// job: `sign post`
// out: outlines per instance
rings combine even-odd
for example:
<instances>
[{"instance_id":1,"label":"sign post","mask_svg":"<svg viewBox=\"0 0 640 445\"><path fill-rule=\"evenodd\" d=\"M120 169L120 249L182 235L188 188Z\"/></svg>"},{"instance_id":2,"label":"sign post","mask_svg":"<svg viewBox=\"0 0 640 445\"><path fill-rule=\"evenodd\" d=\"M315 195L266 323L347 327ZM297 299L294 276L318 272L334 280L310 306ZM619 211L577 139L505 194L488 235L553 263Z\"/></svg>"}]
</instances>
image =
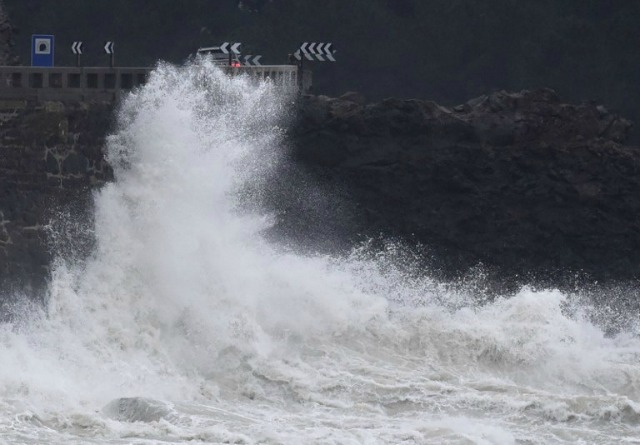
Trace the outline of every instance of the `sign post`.
<instances>
[{"instance_id":1,"label":"sign post","mask_svg":"<svg viewBox=\"0 0 640 445\"><path fill-rule=\"evenodd\" d=\"M71 47L72 53L77 56L76 57L76 66L80 67L81 65L81 56L83 53L83 42L81 41L74 41Z\"/></svg>"},{"instance_id":2,"label":"sign post","mask_svg":"<svg viewBox=\"0 0 640 445\"><path fill-rule=\"evenodd\" d=\"M31 56L31 65L34 67L54 67L54 35L38 35L32 35Z\"/></svg>"},{"instance_id":3,"label":"sign post","mask_svg":"<svg viewBox=\"0 0 640 445\"><path fill-rule=\"evenodd\" d=\"M114 56L115 58L114 52L115 54L114 47L114 42L112 41L107 41L104 46L104 50L106 54L110 56L110 67L114 68Z\"/></svg>"},{"instance_id":4,"label":"sign post","mask_svg":"<svg viewBox=\"0 0 640 445\"><path fill-rule=\"evenodd\" d=\"M332 49L332 43L327 43L305 42L293 53L293 57L298 61L298 79L300 90L302 92L304 69L304 63L305 59L311 61L318 61L323 62L328 61L333 62L337 61L334 57L335 50Z\"/></svg>"}]
</instances>

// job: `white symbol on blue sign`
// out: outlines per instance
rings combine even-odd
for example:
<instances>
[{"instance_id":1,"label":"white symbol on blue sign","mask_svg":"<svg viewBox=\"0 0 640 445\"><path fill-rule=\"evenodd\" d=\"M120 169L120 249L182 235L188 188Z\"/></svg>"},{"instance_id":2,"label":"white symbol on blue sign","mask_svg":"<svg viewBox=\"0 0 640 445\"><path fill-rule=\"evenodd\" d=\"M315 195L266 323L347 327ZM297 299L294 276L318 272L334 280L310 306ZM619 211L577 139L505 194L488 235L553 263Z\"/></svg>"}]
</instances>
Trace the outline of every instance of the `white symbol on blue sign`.
<instances>
[{"instance_id":1,"label":"white symbol on blue sign","mask_svg":"<svg viewBox=\"0 0 640 445\"><path fill-rule=\"evenodd\" d=\"M54 67L54 35L32 35L32 53L31 51L32 66L41 67Z\"/></svg>"},{"instance_id":2,"label":"white symbol on blue sign","mask_svg":"<svg viewBox=\"0 0 640 445\"><path fill-rule=\"evenodd\" d=\"M35 53L38 54L51 54L51 42L49 39L37 38L39 39L35 39Z\"/></svg>"}]
</instances>

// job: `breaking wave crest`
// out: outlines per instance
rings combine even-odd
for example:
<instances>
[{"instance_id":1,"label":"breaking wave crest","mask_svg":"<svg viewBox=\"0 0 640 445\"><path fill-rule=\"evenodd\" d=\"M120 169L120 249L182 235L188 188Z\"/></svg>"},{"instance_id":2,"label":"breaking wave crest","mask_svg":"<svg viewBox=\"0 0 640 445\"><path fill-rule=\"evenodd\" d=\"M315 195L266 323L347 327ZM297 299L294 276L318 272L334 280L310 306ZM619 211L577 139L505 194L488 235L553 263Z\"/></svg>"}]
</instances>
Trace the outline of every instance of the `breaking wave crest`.
<instances>
[{"instance_id":1,"label":"breaking wave crest","mask_svg":"<svg viewBox=\"0 0 640 445\"><path fill-rule=\"evenodd\" d=\"M201 440L213 442L344 443L388 442L477 443L548 443L574 437L596 442L638 434L640 387L640 343L637 324L613 336L606 336L569 294L523 288L514 296L484 302L470 291L456 290L397 264L397 244L373 255L357 249L347 258L301 255L269 243L263 235L276 218L256 205L282 161L281 149L294 98L271 83L226 75L204 60L185 67L159 65L145 87L130 94L118 113L118 129L108 140L106 151L116 179L95 193L95 249L87 259L59 258L53 271L46 308L24 307L25 316L0 326L0 431L10 441L83 443L137 437L141 440ZM549 425L572 424L567 428L544 429Z\"/></svg>"}]
</instances>

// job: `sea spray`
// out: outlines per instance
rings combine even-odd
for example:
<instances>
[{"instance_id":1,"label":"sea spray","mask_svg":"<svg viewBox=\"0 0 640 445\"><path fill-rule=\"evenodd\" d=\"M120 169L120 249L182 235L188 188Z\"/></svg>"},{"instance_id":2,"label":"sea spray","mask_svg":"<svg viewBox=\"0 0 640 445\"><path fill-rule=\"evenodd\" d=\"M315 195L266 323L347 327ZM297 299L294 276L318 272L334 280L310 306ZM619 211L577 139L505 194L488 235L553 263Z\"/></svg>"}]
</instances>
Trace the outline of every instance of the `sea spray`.
<instances>
[{"instance_id":1,"label":"sea spray","mask_svg":"<svg viewBox=\"0 0 640 445\"><path fill-rule=\"evenodd\" d=\"M147 85L132 93L120 107L116 132L108 138L106 151L116 179L95 193L94 250L85 261L61 257L55 263L46 307L23 308L30 315L0 325L0 432L3 441L19 443L140 443L200 441L210 443L537 443L571 442L608 443L638 437L640 421L640 343L636 332L627 330L608 336L560 291L535 291L525 288L510 297L479 298L471 288L458 292L416 270L418 262L399 263L399 244L387 243L385 250L372 255L360 249L345 257L301 255L268 242L263 235L276 217L250 203L253 189L267 194L271 176L277 174L292 97L271 83L227 76L205 60L181 68L162 64L152 74Z\"/></svg>"}]
</instances>

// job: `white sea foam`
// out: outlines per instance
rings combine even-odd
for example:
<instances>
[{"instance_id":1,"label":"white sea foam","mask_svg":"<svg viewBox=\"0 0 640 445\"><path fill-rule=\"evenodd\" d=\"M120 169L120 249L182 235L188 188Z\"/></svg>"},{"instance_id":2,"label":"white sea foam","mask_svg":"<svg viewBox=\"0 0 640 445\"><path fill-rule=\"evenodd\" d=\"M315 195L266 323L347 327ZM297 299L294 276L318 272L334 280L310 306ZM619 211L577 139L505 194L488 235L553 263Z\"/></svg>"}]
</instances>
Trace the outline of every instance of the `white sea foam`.
<instances>
[{"instance_id":1,"label":"white sea foam","mask_svg":"<svg viewBox=\"0 0 640 445\"><path fill-rule=\"evenodd\" d=\"M490 444L531 443L634 443L640 433L640 340L633 328L608 338L566 294L524 288L514 296L480 304L473 292L454 292L434 281L396 266L393 251L370 256L356 250L349 258L311 257L281 250L265 241L262 234L274 218L255 209L245 191L268 187L270 175L277 174L283 131L292 98L269 83L228 77L205 61L185 67L159 66L146 86L128 98L119 114L119 129L107 142L108 159L114 167L116 180L96 193L95 250L87 261L60 258L54 271L46 309L28 309L23 317L0 327L0 443L142 443L199 441L209 443L467 443Z\"/></svg>"}]
</instances>

